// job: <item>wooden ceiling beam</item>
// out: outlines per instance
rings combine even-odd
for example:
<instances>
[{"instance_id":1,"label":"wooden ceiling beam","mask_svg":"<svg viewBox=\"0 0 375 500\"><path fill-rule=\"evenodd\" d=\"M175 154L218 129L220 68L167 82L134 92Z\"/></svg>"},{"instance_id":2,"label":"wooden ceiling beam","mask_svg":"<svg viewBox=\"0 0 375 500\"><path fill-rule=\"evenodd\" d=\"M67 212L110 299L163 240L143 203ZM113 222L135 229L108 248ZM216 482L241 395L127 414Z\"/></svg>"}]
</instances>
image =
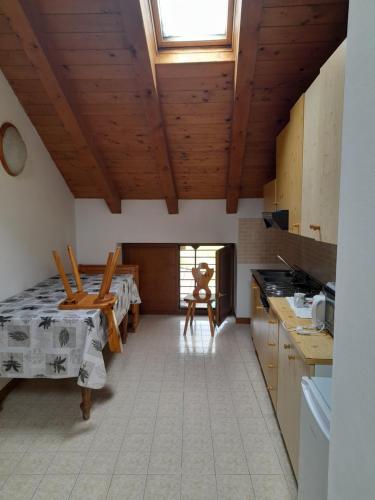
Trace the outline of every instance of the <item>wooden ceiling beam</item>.
<instances>
[{"instance_id":1,"label":"wooden ceiling beam","mask_svg":"<svg viewBox=\"0 0 375 500\"><path fill-rule=\"evenodd\" d=\"M257 55L259 31L263 5L263 0L238 0L235 21L235 47L236 55L234 101L228 175L227 180L227 213L236 213L238 209L238 202L240 194L241 181L246 145L247 127L248 127Z\"/></svg>"},{"instance_id":2,"label":"wooden ceiling beam","mask_svg":"<svg viewBox=\"0 0 375 500\"><path fill-rule=\"evenodd\" d=\"M130 50L132 54L133 64L145 114L149 125L154 154L161 188L170 214L178 214L178 200L176 186L171 164L168 144L158 91L155 70L155 59L156 55L154 35L148 2L144 0L118 0L123 22L125 34L130 46Z\"/></svg>"},{"instance_id":3,"label":"wooden ceiling beam","mask_svg":"<svg viewBox=\"0 0 375 500\"><path fill-rule=\"evenodd\" d=\"M96 147L90 134L80 116L67 80L62 77L60 68L56 63L56 54L52 53L44 39L40 23L40 16L33 5L32 0L2 0L1 6L13 29L18 35L24 50L36 70L41 82L66 130L69 134L83 164L91 166L91 171L96 185L102 193L103 197L112 213L121 213L121 199L112 181L99 152Z\"/></svg>"}]
</instances>

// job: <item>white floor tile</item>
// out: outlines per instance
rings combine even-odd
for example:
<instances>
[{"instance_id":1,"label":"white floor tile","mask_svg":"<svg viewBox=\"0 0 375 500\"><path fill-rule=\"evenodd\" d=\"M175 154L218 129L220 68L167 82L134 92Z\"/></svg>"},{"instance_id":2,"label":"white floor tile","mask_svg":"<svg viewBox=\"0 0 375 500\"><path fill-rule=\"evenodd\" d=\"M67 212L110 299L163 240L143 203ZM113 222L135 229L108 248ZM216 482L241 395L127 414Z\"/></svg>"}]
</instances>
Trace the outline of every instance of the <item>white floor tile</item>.
<instances>
[{"instance_id":1,"label":"white floor tile","mask_svg":"<svg viewBox=\"0 0 375 500\"><path fill-rule=\"evenodd\" d=\"M218 498L220 500L255 500L255 493L254 493L250 477L249 475L217 475L216 478L217 482Z\"/></svg>"},{"instance_id":2,"label":"white floor tile","mask_svg":"<svg viewBox=\"0 0 375 500\"><path fill-rule=\"evenodd\" d=\"M169 316L143 316L137 334L130 335L123 355L109 356L107 386L95 393L91 419L82 421L79 408L80 392L74 379L59 381L40 380L23 382L4 400L4 410L0 414L0 499L69 500L92 500L101 499L142 500L214 499L227 500L291 500L296 498L295 481L263 379L256 354L250 340L248 326L228 321L211 339L207 318L198 318L187 336L183 337L184 318Z\"/></svg>"},{"instance_id":3,"label":"white floor tile","mask_svg":"<svg viewBox=\"0 0 375 500\"><path fill-rule=\"evenodd\" d=\"M69 500L72 490L77 479L77 475L68 475L60 474L56 475L46 474L42 479L33 497L32 496L33 500Z\"/></svg>"},{"instance_id":4,"label":"white floor tile","mask_svg":"<svg viewBox=\"0 0 375 500\"><path fill-rule=\"evenodd\" d=\"M102 475L80 474L74 486L70 499L73 500L105 500L108 492L112 476L110 475Z\"/></svg>"},{"instance_id":5,"label":"white floor tile","mask_svg":"<svg viewBox=\"0 0 375 500\"><path fill-rule=\"evenodd\" d=\"M176 500L180 499L181 495L181 475L150 475L147 477L146 486L144 500Z\"/></svg>"},{"instance_id":6,"label":"white floor tile","mask_svg":"<svg viewBox=\"0 0 375 500\"><path fill-rule=\"evenodd\" d=\"M107 498L107 500L143 500L146 481L146 475L121 475L115 476L112 479Z\"/></svg>"}]
</instances>

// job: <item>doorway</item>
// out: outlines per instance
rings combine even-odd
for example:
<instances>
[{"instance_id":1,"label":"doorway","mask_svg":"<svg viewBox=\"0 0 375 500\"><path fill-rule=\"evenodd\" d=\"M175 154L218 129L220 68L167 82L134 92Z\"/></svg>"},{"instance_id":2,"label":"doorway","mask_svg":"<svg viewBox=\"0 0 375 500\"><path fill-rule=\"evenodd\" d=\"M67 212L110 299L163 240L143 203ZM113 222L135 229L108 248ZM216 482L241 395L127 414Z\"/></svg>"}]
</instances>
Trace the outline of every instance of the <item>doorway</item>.
<instances>
[{"instance_id":1,"label":"doorway","mask_svg":"<svg viewBox=\"0 0 375 500\"><path fill-rule=\"evenodd\" d=\"M195 284L192 274L192 269L202 263L207 263L209 267L214 269L214 274L209 284L212 295L215 295L216 291L216 251L220 249L225 245L201 245L193 244L191 245L180 245L179 252L179 275L180 279L179 283L180 303L180 308L186 311L187 305L183 300L186 295L191 294ZM197 304L197 309L206 309L208 305L204 304Z\"/></svg>"},{"instance_id":2,"label":"doorway","mask_svg":"<svg viewBox=\"0 0 375 500\"><path fill-rule=\"evenodd\" d=\"M235 249L234 244L222 244L170 243L166 244L148 243L137 243L127 244L123 243L122 247L124 264L135 264L139 266L140 297L142 301L140 310L142 314L177 314L186 312L186 305L183 299L186 295L191 294L195 285L191 270L201 262L206 262L215 272L210 284L211 293L217 296L214 305L219 326L227 316L233 313L234 301L234 283ZM206 304L199 304L197 313L206 314Z\"/></svg>"}]
</instances>

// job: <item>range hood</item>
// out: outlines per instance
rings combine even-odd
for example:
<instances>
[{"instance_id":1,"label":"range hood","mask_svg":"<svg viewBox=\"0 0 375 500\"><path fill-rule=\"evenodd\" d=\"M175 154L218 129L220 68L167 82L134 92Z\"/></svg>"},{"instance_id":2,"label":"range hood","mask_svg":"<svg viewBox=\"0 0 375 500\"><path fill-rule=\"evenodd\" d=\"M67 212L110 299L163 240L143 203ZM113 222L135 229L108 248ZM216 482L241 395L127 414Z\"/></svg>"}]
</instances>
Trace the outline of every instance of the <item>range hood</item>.
<instances>
[{"instance_id":1,"label":"range hood","mask_svg":"<svg viewBox=\"0 0 375 500\"><path fill-rule=\"evenodd\" d=\"M272 212L263 212L263 219L267 228L271 227L283 230L288 230L289 226L289 210L279 210Z\"/></svg>"}]
</instances>

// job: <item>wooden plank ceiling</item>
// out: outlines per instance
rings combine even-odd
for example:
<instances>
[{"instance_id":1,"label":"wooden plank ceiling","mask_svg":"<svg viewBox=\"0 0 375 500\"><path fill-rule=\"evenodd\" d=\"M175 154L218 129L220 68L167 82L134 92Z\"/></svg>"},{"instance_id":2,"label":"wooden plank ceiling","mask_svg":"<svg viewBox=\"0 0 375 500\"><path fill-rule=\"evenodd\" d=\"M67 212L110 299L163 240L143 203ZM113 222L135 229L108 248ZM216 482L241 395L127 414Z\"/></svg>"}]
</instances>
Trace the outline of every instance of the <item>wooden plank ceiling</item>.
<instances>
[{"instance_id":1,"label":"wooden plank ceiling","mask_svg":"<svg viewBox=\"0 0 375 500\"><path fill-rule=\"evenodd\" d=\"M227 199L228 211L236 212L239 197L262 197L262 186L275 176L275 137L288 120L289 109L317 75L320 67L346 36L348 0L238 0L243 12L256 12L250 4L258 3L258 21L248 15L237 21L241 29L234 52L159 55L155 59L147 49L147 26L143 31L138 0L0 0L0 67L32 121L75 197L80 198L104 198L113 212L118 212L118 199L165 199L170 213L176 213L178 199ZM58 84L65 103L63 113L61 103L51 89L51 73ZM14 4L25 10L31 32L21 23ZM50 66L47 80L44 66L40 66L40 49ZM30 33L34 33L38 59L33 50ZM66 106L70 107L70 122L66 116ZM77 134L85 138L84 144L77 140ZM80 129L71 127L72 119ZM133 23L128 23L131 12Z\"/></svg>"}]
</instances>

